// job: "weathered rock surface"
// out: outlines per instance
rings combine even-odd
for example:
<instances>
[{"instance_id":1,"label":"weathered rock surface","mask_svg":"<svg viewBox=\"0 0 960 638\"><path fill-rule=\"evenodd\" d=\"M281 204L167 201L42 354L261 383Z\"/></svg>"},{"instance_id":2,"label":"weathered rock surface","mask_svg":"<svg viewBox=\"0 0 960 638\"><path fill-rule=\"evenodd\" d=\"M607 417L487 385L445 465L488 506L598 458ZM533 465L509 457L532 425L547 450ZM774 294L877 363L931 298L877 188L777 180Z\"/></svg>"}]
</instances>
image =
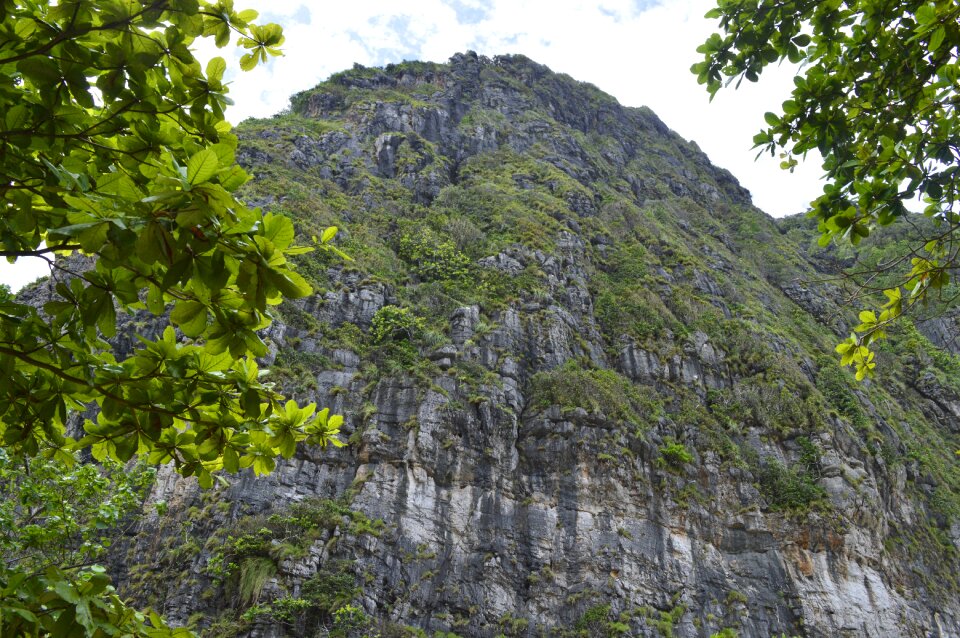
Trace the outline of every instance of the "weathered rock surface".
<instances>
[{"instance_id":1,"label":"weathered rock surface","mask_svg":"<svg viewBox=\"0 0 960 638\"><path fill-rule=\"evenodd\" d=\"M846 319L825 290L794 281L811 275L800 248L786 241L732 177L666 128L649 110L624 108L596 90L520 57L486 58L462 53L448 64L356 70L294 100L302 118L332 121L332 131L298 134L247 133L242 159L255 171L275 163L328 196L334 191L352 204L337 209L347 232L410 270L387 282L370 260L351 269L330 261L321 269L325 291L287 308L268 336L288 392L343 413L350 446L340 450L301 449L267 478L237 475L226 488L205 495L189 481L166 476L151 498L168 503L168 515L144 518L120 569L120 581L179 623L201 612L200 627L243 607L208 570L219 543L203 543L244 516L274 513L311 497L351 500L351 507L386 524L379 536L349 534L344 527L312 541L305 555L284 560L258 597L261 603L302 595L302 584L336 558L349 559L363 592L352 599L385 632L389 622L464 636L611 635L659 636L705 636L728 627L742 636L960 636L958 528L936 503L956 497L913 440L929 431L952 443L960 427L960 396L940 372L856 388L827 376L831 345ZM394 241L363 230L373 218L387 238L406 217L427 225L429 214L470 217L488 238L460 246L477 268L517 284L506 299L453 304L402 259ZM394 365L384 349L339 337L338 326L355 325L360 338L385 304L440 309L426 319L443 328L436 341L416 343L417 362ZM156 553L182 547L186 536L199 546L138 592L132 566L157 564ZM299 629L266 615L235 625L235 633L254 636L298 635ZM546 214L528 229L521 214L493 220L526 192ZM482 159L497 151L530 158L528 170L485 166ZM948 349L957 330L928 324L931 341ZM191 520L185 513L213 500L224 505ZM598 625L583 620L602 605L611 606ZM489 239L499 232L528 233L515 242ZM295 206L292 193L276 200Z\"/></svg>"}]
</instances>

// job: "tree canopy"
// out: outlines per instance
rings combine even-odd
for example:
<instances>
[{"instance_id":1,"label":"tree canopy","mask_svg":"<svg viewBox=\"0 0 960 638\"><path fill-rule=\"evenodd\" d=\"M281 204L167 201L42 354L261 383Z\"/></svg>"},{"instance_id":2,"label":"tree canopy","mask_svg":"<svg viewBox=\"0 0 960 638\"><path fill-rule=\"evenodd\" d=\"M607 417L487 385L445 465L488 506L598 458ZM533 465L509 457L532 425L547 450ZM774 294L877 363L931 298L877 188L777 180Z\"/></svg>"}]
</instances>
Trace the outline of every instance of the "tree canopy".
<instances>
[{"instance_id":1,"label":"tree canopy","mask_svg":"<svg viewBox=\"0 0 960 638\"><path fill-rule=\"evenodd\" d=\"M294 246L294 226L289 219L247 207L232 193L250 177L233 161L237 142L222 114L228 100L222 79L227 63L215 57L203 69L189 48L196 38L210 36L222 47L237 33L245 69L276 54L283 37L278 25L255 25L255 12L235 12L231 2L115 0L2 4L0 43L0 181L2 255L12 260L25 255L47 256L75 251L96 257L95 261L51 259L56 294L40 308L8 299L0 305L0 434L5 448L30 455L90 446L96 458L112 457L124 462L139 452L210 485L212 470L252 466L259 474L270 470L276 453L292 454L295 441L309 436L323 445L332 440L339 420L280 400L280 395L264 380L254 359L268 349L258 332L270 323L270 308L284 297L305 297L312 289L290 266L288 257L311 249ZM156 339L140 338L140 346L120 361L105 340L116 332L117 311L166 314L186 340L169 327ZM96 401L100 412L79 441L68 441L63 430L68 414ZM337 230L330 228L320 238L325 247Z\"/></svg>"},{"instance_id":2,"label":"tree canopy","mask_svg":"<svg viewBox=\"0 0 960 638\"><path fill-rule=\"evenodd\" d=\"M39 256L51 263L49 290L34 291L32 303L0 293L0 449L7 478L42 458L47 478L72 476L77 452L87 448L103 463L126 462L138 454L152 464L172 463L180 473L210 487L214 471L250 467L259 475L273 470L276 455L292 456L298 441L340 445L336 437L343 418L283 399L254 360L268 352L259 332L270 324L272 307L284 297L304 297L312 289L290 264L289 257L313 249L297 246L291 220L246 206L234 192L251 177L234 162L237 141L223 115L228 103L224 59L216 56L203 67L190 49L198 38L212 37L219 48L234 41L245 50L239 64L245 71L279 53L284 34L277 24L255 24L256 12L234 10L232 0L89 0L0 1L0 6L0 254L12 262L23 256ZM64 572L61 560L0 565L0 632L4 635L164 635L162 620L127 609L112 591L103 571L86 566ZM119 356L107 341L116 331L118 312L133 314L138 321L173 324ZM78 437L67 423L95 405L96 419L85 419ZM87 480L91 494L115 494L117 485ZM328 228L314 244L329 251L337 229ZM75 533L55 527L35 530L39 535ZM24 547L25 536L0 541ZM77 525L82 529L91 519L80 516Z\"/></svg>"},{"instance_id":3,"label":"tree canopy","mask_svg":"<svg viewBox=\"0 0 960 638\"><path fill-rule=\"evenodd\" d=\"M755 145L774 154L781 151L782 167L790 169L810 150L820 150L828 183L822 195L812 203L811 215L818 220L822 246L835 239L856 245L874 229L911 216L904 202L922 198L925 214L935 222L935 230L910 250L882 267L883 274L898 273L896 284L881 286L886 298L881 307L862 311L853 335L837 347L843 364L854 366L860 379L872 373L875 363L869 344L885 336L885 328L916 304L936 299L949 303L956 300L948 281L958 262L960 215L960 113L960 62L960 6L953 2L853 0L759 2L747 0L722 0L706 16L719 19L722 34L713 34L698 50L705 58L691 68L713 97L726 80L756 81L766 66L786 60L801 64L791 99L784 102L780 113L766 113L767 128L754 137Z\"/></svg>"},{"instance_id":4,"label":"tree canopy","mask_svg":"<svg viewBox=\"0 0 960 638\"><path fill-rule=\"evenodd\" d=\"M103 568L95 564L108 550L121 525L132 522L131 515L140 510L145 492L153 482L154 470L142 465L127 469L117 461L106 461L100 466L88 463L76 463L72 466L38 456L25 461L0 450L0 550L3 558L0 564L0 635L107 635L114 630L140 635L152 632L158 636L188 632L167 630L159 617L147 625L145 615L127 607L115 593Z\"/></svg>"}]
</instances>

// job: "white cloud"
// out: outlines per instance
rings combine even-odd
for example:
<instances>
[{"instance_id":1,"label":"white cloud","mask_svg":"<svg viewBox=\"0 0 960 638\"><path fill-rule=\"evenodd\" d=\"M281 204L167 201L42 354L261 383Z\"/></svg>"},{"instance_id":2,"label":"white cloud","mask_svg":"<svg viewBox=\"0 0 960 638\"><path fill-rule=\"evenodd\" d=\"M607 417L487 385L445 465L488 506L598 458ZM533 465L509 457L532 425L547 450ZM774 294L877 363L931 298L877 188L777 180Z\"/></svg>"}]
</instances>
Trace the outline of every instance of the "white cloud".
<instances>
[{"instance_id":1,"label":"white cloud","mask_svg":"<svg viewBox=\"0 0 960 638\"><path fill-rule=\"evenodd\" d=\"M0 283L9 286L12 291L16 291L39 278L49 274L48 264L45 260L35 257L20 257L15 264L9 264L4 260L0 262Z\"/></svg>"}]
</instances>

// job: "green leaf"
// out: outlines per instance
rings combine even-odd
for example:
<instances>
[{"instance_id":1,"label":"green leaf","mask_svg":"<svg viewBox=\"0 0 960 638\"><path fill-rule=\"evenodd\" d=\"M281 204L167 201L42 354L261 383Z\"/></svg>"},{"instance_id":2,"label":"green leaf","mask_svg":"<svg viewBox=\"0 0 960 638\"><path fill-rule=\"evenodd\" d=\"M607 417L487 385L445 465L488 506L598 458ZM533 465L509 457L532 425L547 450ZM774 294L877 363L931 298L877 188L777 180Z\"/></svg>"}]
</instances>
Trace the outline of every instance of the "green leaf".
<instances>
[{"instance_id":1,"label":"green leaf","mask_svg":"<svg viewBox=\"0 0 960 638\"><path fill-rule=\"evenodd\" d=\"M946 34L944 26L940 25L934 30L929 39L928 50L932 53L936 53L944 41Z\"/></svg>"},{"instance_id":2,"label":"green leaf","mask_svg":"<svg viewBox=\"0 0 960 638\"><path fill-rule=\"evenodd\" d=\"M915 16L920 26L924 27L936 21L937 18L936 9L929 4L922 4L916 11Z\"/></svg>"},{"instance_id":3,"label":"green leaf","mask_svg":"<svg viewBox=\"0 0 960 638\"><path fill-rule=\"evenodd\" d=\"M251 70L257 66L258 58L254 54L248 53L241 56L240 61L240 66L242 70L247 71Z\"/></svg>"},{"instance_id":4,"label":"green leaf","mask_svg":"<svg viewBox=\"0 0 960 638\"><path fill-rule=\"evenodd\" d=\"M165 307L165 303L162 291L155 285L151 284L148 288L147 297L147 307L150 312L155 315L163 314Z\"/></svg>"},{"instance_id":5,"label":"green leaf","mask_svg":"<svg viewBox=\"0 0 960 638\"><path fill-rule=\"evenodd\" d=\"M29 119L29 111L26 105L22 104L16 104L6 111L4 118L5 128L7 131L20 130L27 126Z\"/></svg>"},{"instance_id":6,"label":"green leaf","mask_svg":"<svg viewBox=\"0 0 960 638\"><path fill-rule=\"evenodd\" d=\"M288 247L294 238L294 228L292 222L288 218L268 213L264 216L263 225L264 236L272 242L276 248L282 250Z\"/></svg>"},{"instance_id":7,"label":"green leaf","mask_svg":"<svg viewBox=\"0 0 960 638\"><path fill-rule=\"evenodd\" d=\"M277 288L284 296L292 298L299 298L308 296L313 292L312 288L301 275L291 270L286 270L268 269L264 273L269 282Z\"/></svg>"},{"instance_id":8,"label":"green leaf","mask_svg":"<svg viewBox=\"0 0 960 638\"><path fill-rule=\"evenodd\" d=\"M177 302L170 316L171 321L179 327L187 337L197 337L201 335L206 328L208 317L208 312L206 306L200 302L188 300L182 300Z\"/></svg>"},{"instance_id":9,"label":"green leaf","mask_svg":"<svg viewBox=\"0 0 960 638\"><path fill-rule=\"evenodd\" d=\"M149 221L135 242L138 257L146 263L159 263L169 264L174 251L175 241L169 232L159 223L155 221Z\"/></svg>"},{"instance_id":10,"label":"green leaf","mask_svg":"<svg viewBox=\"0 0 960 638\"><path fill-rule=\"evenodd\" d=\"M224 171L220 178L221 186L226 190L231 192L248 181L250 177L240 166L234 165Z\"/></svg>"},{"instance_id":11,"label":"green leaf","mask_svg":"<svg viewBox=\"0 0 960 638\"><path fill-rule=\"evenodd\" d=\"M54 586L54 590L64 601L75 604L80 601L80 596L75 587L70 583L66 581L59 581Z\"/></svg>"},{"instance_id":12,"label":"green leaf","mask_svg":"<svg viewBox=\"0 0 960 638\"><path fill-rule=\"evenodd\" d=\"M114 443L116 450L116 457L119 461L124 462L129 461L133 456L137 450L138 442L138 437L136 433L131 433L124 436L114 439Z\"/></svg>"},{"instance_id":13,"label":"green leaf","mask_svg":"<svg viewBox=\"0 0 960 638\"><path fill-rule=\"evenodd\" d=\"M213 150L207 148L198 152L191 157L187 165L187 171L186 176L187 180L191 185L195 185L203 183L209 180L219 169L219 161L217 155Z\"/></svg>"},{"instance_id":14,"label":"green leaf","mask_svg":"<svg viewBox=\"0 0 960 638\"><path fill-rule=\"evenodd\" d=\"M296 442L293 436L289 433L284 433L274 445L278 448L277 449L283 458L289 459L293 456L296 450Z\"/></svg>"},{"instance_id":15,"label":"green leaf","mask_svg":"<svg viewBox=\"0 0 960 638\"><path fill-rule=\"evenodd\" d=\"M103 246L107 239L109 228L108 222L99 222L91 225L77 234L76 238L84 251L91 254L95 253Z\"/></svg>"},{"instance_id":16,"label":"green leaf","mask_svg":"<svg viewBox=\"0 0 960 638\"><path fill-rule=\"evenodd\" d=\"M224 470L230 473L235 473L239 471L240 467L239 457L236 451L231 447L227 447L223 452L223 464Z\"/></svg>"},{"instance_id":17,"label":"green leaf","mask_svg":"<svg viewBox=\"0 0 960 638\"><path fill-rule=\"evenodd\" d=\"M224 59L218 56L211 59L208 63L206 69L206 73L208 81L215 82L221 81L226 68L226 63Z\"/></svg>"},{"instance_id":18,"label":"green leaf","mask_svg":"<svg viewBox=\"0 0 960 638\"><path fill-rule=\"evenodd\" d=\"M799 105L793 100L788 100L783 102L782 107L785 114L790 115L795 115L800 113L801 109Z\"/></svg>"},{"instance_id":19,"label":"green leaf","mask_svg":"<svg viewBox=\"0 0 960 638\"><path fill-rule=\"evenodd\" d=\"M99 313L97 323L101 333L106 337L113 337L116 333L116 325L117 319L112 297L105 294L103 303L99 308Z\"/></svg>"},{"instance_id":20,"label":"green leaf","mask_svg":"<svg viewBox=\"0 0 960 638\"><path fill-rule=\"evenodd\" d=\"M255 475L260 476L268 474L275 469L275 461L271 458L263 456L258 456L253 460L252 467Z\"/></svg>"},{"instance_id":21,"label":"green leaf","mask_svg":"<svg viewBox=\"0 0 960 638\"><path fill-rule=\"evenodd\" d=\"M37 616L27 609L22 607L12 605L12 604L5 601L4 604L3 611L5 612L14 614L25 620L29 623L37 623L38 619Z\"/></svg>"},{"instance_id":22,"label":"green leaf","mask_svg":"<svg viewBox=\"0 0 960 638\"><path fill-rule=\"evenodd\" d=\"M96 185L97 191L108 194L116 195L132 201L137 201L141 199L143 195L129 176L124 173L116 172L112 172L98 177Z\"/></svg>"}]
</instances>

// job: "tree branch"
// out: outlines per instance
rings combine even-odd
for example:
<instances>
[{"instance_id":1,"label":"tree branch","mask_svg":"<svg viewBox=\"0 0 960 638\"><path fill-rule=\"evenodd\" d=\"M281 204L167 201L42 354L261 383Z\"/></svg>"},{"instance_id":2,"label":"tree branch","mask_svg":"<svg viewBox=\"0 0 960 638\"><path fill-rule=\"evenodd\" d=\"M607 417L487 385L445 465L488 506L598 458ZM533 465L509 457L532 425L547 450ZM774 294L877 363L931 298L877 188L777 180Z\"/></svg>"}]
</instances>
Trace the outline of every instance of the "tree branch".
<instances>
[{"instance_id":1,"label":"tree branch","mask_svg":"<svg viewBox=\"0 0 960 638\"><path fill-rule=\"evenodd\" d=\"M31 251L7 250L0 250L0 257L41 257L49 253L64 250L78 250L82 248L79 244L62 244L59 245Z\"/></svg>"}]
</instances>

